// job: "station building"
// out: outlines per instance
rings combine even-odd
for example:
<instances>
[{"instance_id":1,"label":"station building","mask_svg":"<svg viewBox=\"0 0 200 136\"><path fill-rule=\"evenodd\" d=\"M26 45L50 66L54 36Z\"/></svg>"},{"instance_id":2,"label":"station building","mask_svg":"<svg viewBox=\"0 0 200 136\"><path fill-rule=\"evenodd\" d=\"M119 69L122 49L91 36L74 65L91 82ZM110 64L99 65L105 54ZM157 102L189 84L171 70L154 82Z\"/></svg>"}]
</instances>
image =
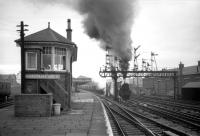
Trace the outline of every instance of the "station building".
<instances>
[{"instance_id":1,"label":"station building","mask_svg":"<svg viewBox=\"0 0 200 136\"><path fill-rule=\"evenodd\" d=\"M72 85L72 63L77 60L77 48L76 44L72 40L72 36L71 21L72 20L68 19L68 27L66 30L67 36L66 38L56 32L50 28L50 22L47 28L37 32L24 37L25 61L25 80L23 93L28 94L40 94L53 93L53 101L61 104L62 108L70 107L70 103L71 99L70 97ZM21 40L19 39L15 41L17 46L21 47Z\"/></svg>"}]
</instances>

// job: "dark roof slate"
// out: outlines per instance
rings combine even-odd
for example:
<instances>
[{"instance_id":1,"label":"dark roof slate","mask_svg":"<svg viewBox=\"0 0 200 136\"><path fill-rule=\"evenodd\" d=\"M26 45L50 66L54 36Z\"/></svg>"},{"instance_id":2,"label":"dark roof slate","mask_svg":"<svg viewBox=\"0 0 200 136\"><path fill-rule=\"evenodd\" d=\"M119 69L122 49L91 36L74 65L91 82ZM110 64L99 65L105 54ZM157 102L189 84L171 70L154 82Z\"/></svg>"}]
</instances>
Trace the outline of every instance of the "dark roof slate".
<instances>
[{"instance_id":1,"label":"dark roof slate","mask_svg":"<svg viewBox=\"0 0 200 136\"><path fill-rule=\"evenodd\" d=\"M29 35L24 37L24 41L27 42L52 42L67 43L73 43L67 39L50 28L45 28L47 29L44 29L35 33ZM17 40L16 41L16 42L20 42L20 39L19 39Z\"/></svg>"}]
</instances>

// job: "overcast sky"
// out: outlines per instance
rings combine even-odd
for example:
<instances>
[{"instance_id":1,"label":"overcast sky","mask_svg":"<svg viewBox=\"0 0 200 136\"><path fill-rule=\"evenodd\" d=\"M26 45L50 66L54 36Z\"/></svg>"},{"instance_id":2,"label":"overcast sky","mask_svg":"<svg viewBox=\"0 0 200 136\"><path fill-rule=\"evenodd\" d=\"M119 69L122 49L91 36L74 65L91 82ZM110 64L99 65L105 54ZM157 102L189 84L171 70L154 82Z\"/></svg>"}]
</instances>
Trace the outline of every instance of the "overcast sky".
<instances>
[{"instance_id":1,"label":"overcast sky","mask_svg":"<svg viewBox=\"0 0 200 136\"><path fill-rule=\"evenodd\" d=\"M136 14L133 25L131 37L133 42L131 46L135 47L141 44L141 48L137 52L141 54L139 61L143 58L150 59L150 52L152 51L159 54L156 59L159 67L170 68L177 67L181 60L186 66L197 65L197 61L200 60L200 0L139 0L136 6ZM51 28L60 34L66 37L67 20L69 17L72 21L72 27L73 31L72 36L72 40L78 45L78 58L77 62L73 63L73 73L75 77L82 75L88 76L93 78L96 80L100 80L98 73L100 66L105 65L105 51L99 48L98 43L99 42L89 38L84 32L82 23L83 17L76 11L63 4L40 4L35 1L31 2L27 2L27 0L0 0L0 73L17 73L20 69L20 48L16 47L14 40L19 38L19 34L16 32L17 28L16 26L22 21L29 25L27 35L41 30L47 28L49 22L51 22Z\"/></svg>"}]
</instances>

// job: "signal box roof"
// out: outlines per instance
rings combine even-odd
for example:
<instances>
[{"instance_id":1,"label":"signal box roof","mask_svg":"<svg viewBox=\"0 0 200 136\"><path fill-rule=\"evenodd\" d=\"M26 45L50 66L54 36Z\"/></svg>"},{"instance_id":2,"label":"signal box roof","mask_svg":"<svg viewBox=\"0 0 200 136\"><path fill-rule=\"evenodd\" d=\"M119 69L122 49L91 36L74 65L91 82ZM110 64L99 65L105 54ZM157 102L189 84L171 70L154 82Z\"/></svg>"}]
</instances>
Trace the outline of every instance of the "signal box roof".
<instances>
[{"instance_id":1,"label":"signal box roof","mask_svg":"<svg viewBox=\"0 0 200 136\"><path fill-rule=\"evenodd\" d=\"M70 41L50 28L51 27L49 27L45 29L29 35L24 37L24 41L27 42L54 42L66 44L74 44L74 43ZM14 42L19 43L20 43L20 39L19 39Z\"/></svg>"},{"instance_id":2,"label":"signal box roof","mask_svg":"<svg viewBox=\"0 0 200 136\"><path fill-rule=\"evenodd\" d=\"M29 45L39 45L46 44L46 43L50 45L51 43L56 44L61 44L65 46L65 45L72 48L73 56L73 61L76 61L77 59L77 48L76 44L59 34L53 30L49 27L47 28L37 32L24 37L24 42L26 46ZM21 39L18 39L14 41L18 44L17 45L21 46Z\"/></svg>"}]
</instances>

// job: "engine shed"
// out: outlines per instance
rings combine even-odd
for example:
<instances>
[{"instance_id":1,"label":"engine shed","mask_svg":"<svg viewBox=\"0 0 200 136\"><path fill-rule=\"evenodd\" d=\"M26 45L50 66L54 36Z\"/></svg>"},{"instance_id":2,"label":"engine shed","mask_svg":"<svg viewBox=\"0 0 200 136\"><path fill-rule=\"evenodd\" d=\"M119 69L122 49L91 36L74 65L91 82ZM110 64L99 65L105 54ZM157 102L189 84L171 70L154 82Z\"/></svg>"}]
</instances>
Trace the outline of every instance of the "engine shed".
<instances>
[{"instance_id":1,"label":"engine shed","mask_svg":"<svg viewBox=\"0 0 200 136\"><path fill-rule=\"evenodd\" d=\"M72 63L77 60L77 48L76 44L72 40L72 36L71 21L72 20L68 19L67 26L68 26L66 30L67 36L66 38L56 32L50 28L50 23L48 23L48 28L42 30L24 37L24 50L25 64L22 64L25 66L24 75L24 88L22 91L23 94L44 94L51 93L53 96L53 101L61 104L62 109L67 107L70 108L72 81ZM21 39L15 41L18 47L22 47Z\"/></svg>"},{"instance_id":2,"label":"engine shed","mask_svg":"<svg viewBox=\"0 0 200 136\"><path fill-rule=\"evenodd\" d=\"M200 101L200 82L188 82L190 83L186 83L182 88L182 98L186 100L195 100Z\"/></svg>"}]
</instances>

